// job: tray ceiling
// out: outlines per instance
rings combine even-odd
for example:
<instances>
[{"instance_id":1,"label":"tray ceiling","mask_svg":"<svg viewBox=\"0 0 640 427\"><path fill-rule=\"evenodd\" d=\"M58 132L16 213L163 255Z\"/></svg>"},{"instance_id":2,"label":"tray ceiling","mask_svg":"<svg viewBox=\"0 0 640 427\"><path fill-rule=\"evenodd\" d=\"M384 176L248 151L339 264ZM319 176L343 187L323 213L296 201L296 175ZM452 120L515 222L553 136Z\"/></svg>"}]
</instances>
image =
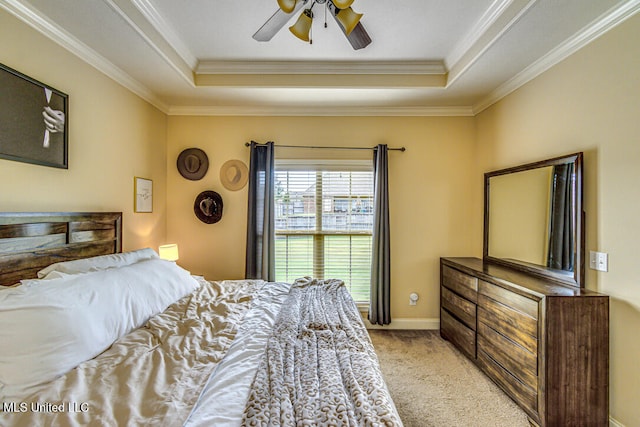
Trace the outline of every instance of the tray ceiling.
<instances>
[{"instance_id":1,"label":"tray ceiling","mask_svg":"<svg viewBox=\"0 0 640 427\"><path fill-rule=\"evenodd\" d=\"M0 0L0 6L43 33L168 114L259 115L467 115L476 114L640 10L640 0L404 0L400 1L356 0L351 7L364 15L361 22L373 41L365 49L353 50L335 20L329 17L325 28L321 5L314 7L313 44L303 43L286 29L295 22L296 16L268 42L257 42L251 37L278 8L276 0L63 0Z\"/></svg>"}]
</instances>

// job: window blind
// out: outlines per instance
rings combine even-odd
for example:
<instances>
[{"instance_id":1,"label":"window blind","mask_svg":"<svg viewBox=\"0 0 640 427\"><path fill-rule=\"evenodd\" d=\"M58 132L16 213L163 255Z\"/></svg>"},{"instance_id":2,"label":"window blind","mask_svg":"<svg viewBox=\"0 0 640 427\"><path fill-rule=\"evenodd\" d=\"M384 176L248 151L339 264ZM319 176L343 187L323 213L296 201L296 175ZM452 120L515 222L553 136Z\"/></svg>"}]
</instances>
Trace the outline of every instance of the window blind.
<instances>
[{"instance_id":1,"label":"window blind","mask_svg":"<svg viewBox=\"0 0 640 427\"><path fill-rule=\"evenodd\" d=\"M298 162L276 162L275 181L275 260L276 280L290 282L302 276L311 276L322 279L336 278L344 281L356 302L368 302L370 290L371 250L373 218L373 174L371 162Z\"/></svg>"}]
</instances>

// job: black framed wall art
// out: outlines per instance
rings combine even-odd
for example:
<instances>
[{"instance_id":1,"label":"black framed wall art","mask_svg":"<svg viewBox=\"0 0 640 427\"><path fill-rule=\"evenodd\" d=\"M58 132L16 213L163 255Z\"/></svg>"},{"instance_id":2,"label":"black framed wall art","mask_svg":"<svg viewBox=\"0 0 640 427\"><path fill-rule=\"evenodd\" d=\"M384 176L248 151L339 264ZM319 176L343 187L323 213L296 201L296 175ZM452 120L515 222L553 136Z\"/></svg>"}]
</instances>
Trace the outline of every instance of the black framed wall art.
<instances>
[{"instance_id":1,"label":"black framed wall art","mask_svg":"<svg viewBox=\"0 0 640 427\"><path fill-rule=\"evenodd\" d=\"M68 169L68 95L0 63L0 158L40 165Z\"/></svg>"}]
</instances>

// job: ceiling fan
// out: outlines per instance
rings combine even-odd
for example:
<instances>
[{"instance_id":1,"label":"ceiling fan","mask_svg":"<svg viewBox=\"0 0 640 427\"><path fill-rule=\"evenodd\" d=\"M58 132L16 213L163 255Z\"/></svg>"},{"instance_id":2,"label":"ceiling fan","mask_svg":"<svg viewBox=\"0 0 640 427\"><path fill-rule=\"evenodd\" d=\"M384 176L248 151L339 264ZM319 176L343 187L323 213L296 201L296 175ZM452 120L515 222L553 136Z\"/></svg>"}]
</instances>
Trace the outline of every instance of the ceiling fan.
<instances>
[{"instance_id":1,"label":"ceiling fan","mask_svg":"<svg viewBox=\"0 0 640 427\"><path fill-rule=\"evenodd\" d=\"M336 21L355 51L371 44L371 39L360 21L362 14L355 13L350 6L355 0L277 0L279 8L252 37L258 41L268 41L298 12L303 9L295 24L289 28L292 33L301 40L312 43L312 38L310 37L311 27L314 15L312 11L315 5L324 5L329 13ZM303 7L311 3L307 9Z\"/></svg>"}]
</instances>

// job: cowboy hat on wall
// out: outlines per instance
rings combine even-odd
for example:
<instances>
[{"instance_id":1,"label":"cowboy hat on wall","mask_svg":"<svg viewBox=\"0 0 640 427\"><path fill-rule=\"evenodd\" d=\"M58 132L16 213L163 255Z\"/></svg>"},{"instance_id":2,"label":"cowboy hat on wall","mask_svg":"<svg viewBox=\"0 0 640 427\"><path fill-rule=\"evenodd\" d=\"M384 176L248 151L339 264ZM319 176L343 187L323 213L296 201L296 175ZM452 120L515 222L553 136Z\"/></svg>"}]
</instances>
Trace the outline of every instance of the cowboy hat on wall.
<instances>
[{"instance_id":1,"label":"cowboy hat on wall","mask_svg":"<svg viewBox=\"0 0 640 427\"><path fill-rule=\"evenodd\" d=\"M243 188L247 184L248 178L248 168L242 161L234 159L233 160L229 160L223 164L220 170L220 180L223 186L228 190L233 191L237 191Z\"/></svg>"},{"instance_id":2,"label":"cowboy hat on wall","mask_svg":"<svg viewBox=\"0 0 640 427\"><path fill-rule=\"evenodd\" d=\"M208 157L204 151L198 148L189 148L182 151L177 158L177 167L180 174L185 178L191 180L199 180L203 178L207 172L209 165Z\"/></svg>"},{"instance_id":3,"label":"cowboy hat on wall","mask_svg":"<svg viewBox=\"0 0 640 427\"><path fill-rule=\"evenodd\" d=\"M207 224L213 224L221 220L223 209L223 202L221 197L217 192L208 190L200 193L196 198L194 204L194 212L197 218Z\"/></svg>"}]
</instances>

